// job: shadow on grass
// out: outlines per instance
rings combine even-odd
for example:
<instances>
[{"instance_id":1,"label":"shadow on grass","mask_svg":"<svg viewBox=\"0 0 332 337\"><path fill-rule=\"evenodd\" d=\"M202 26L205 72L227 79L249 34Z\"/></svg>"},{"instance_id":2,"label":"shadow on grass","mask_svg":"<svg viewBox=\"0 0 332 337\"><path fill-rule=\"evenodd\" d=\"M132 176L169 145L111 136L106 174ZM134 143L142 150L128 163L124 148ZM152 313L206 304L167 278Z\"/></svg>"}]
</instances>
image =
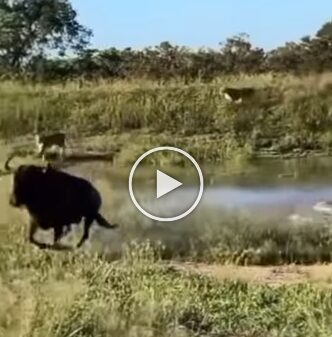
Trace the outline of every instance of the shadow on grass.
<instances>
[{"instance_id":1,"label":"shadow on grass","mask_svg":"<svg viewBox=\"0 0 332 337\"><path fill-rule=\"evenodd\" d=\"M66 245L60 244L54 244L54 245L43 243L35 242L34 244L39 248L43 250L61 251L74 251L75 249L74 247Z\"/></svg>"}]
</instances>

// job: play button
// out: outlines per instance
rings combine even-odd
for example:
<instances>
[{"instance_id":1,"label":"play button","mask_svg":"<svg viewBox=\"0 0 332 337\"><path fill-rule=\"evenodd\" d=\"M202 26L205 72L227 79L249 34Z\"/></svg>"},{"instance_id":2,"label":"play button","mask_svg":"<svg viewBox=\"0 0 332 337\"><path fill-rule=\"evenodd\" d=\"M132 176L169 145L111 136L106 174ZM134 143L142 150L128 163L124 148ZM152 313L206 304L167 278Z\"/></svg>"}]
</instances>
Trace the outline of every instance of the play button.
<instances>
[{"instance_id":1,"label":"play button","mask_svg":"<svg viewBox=\"0 0 332 337\"><path fill-rule=\"evenodd\" d=\"M157 169L156 180L157 181L156 194L157 198L159 198L179 187L183 184L177 180L162 172L158 170Z\"/></svg>"},{"instance_id":2,"label":"play button","mask_svg":"<svg viewBox=\"0 0 332 337\"><path fill-rule=\"evenodd\" d=\"M148 218L159 221L175 221L183 218L191 213L198 205L202 197L204 185L202 172L196 160L189 154L181 149L173 147L157 147L144 153L137 159L132 168L129 175L129 192L131 200L137 209ZM179 167L165 166L163 158L170 158L179 163L183 163L185 168L180 170Z\"/></svg>"}]
</instances>

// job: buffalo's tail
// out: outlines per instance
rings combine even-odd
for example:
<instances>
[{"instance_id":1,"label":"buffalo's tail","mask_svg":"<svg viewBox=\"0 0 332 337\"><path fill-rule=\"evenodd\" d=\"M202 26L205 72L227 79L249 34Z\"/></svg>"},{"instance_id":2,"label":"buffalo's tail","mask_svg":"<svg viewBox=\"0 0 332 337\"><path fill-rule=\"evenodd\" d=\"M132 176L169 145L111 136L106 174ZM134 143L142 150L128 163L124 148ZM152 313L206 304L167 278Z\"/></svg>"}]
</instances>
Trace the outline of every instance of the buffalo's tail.
<instances>
[{"instance_id":1,"label":"buffalo's tail","mask_svg":"<svg viewBox=\"0 0 332 337\"><path fill-rule=\"evenodd\" d=\"M111 224L99 213L98 213L95 219L96 219L97 223L102 227L109 229L113 229L118 228L118 225L116 224Z\"/></svg>"}]
</instances>

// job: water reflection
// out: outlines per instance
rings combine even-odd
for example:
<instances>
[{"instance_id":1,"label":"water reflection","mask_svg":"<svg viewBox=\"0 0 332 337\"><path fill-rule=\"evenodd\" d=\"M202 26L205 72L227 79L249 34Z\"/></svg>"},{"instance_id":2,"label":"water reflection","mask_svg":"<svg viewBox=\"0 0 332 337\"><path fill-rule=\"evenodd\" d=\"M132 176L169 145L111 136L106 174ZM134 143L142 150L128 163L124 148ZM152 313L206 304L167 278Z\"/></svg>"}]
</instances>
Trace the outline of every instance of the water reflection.
<instances>
[{"instance_id":1,"label":"water reflection","mask_svg":"<svg viewBox=\"0 0 332 337\"><path fill-rule=\"evenodd\" d=\"M218 214L226 208L237 212L241 210L249 213L256 217L261 216L271 217L276 215L288 217L297 214L301 216L319 216L319 213L312 208L318 202L332 199L332 158L311 158L313 159L281 160L259 160L242 167L232 170L232 167L222 166L214 167L202 166L206 182L205 191L199 208L208 207ZM112 190L122 193L130 203L127 191L130 167L119 169L104 163L85 163L72 168L71 171L80 173L93 180L102 179L110 185ZM184 186L176 191L179 201L190 198L195 188L190 182L190 178L185 170L177 168L167 170L173 172L172 177L184 182ZM138 188L146 190L154 186L153 177L146 177L143 173ZM170 209L177 206L172 203L167 204L167 200L165 197L165 207ZM149 193L149 197L153 198L153 194Z\"/></svg>"}]
</instances>

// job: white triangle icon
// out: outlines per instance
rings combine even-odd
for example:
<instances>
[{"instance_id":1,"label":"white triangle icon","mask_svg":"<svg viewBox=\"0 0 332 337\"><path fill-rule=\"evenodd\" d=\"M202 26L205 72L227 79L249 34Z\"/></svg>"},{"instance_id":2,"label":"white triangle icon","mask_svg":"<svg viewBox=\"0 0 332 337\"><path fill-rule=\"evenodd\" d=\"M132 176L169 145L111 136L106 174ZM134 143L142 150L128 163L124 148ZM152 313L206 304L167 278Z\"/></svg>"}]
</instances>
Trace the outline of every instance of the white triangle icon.
<instances>
[{"instance_id":1,"label":"white triangle icon","mask_svg":"<svg viewBox=\"0 0 332 337\"><path fill-rule=\"evenodd\" d=\"M159 198L164 195L168 193L182 185L182 183L173 178L166 174L158 170L157 170L156 176L157 175L156 183L157 182L156 192L157 198Z\"/></svg>"}]
</instances>

